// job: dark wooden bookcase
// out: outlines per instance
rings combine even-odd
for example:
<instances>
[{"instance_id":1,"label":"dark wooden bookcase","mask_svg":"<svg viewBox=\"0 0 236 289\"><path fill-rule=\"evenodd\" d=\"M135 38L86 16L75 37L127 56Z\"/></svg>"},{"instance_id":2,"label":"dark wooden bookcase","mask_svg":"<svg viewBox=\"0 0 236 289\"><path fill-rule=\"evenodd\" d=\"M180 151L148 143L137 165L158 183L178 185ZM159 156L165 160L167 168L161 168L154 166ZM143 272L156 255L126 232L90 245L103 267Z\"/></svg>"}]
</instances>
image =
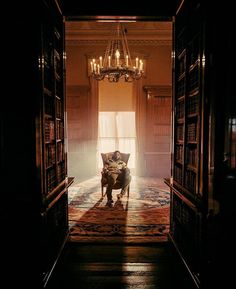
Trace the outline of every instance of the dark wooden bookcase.
<instances>
[{"instance_id":1,"label":"dark wooden bookcase","mask_svg":"<svg viewBox=\"0 0 236 289\"><path fill-rule=\"evenodd\" d=\"M65 117L65 89L64 83L65 75L64 20L60 7L60 3L55 0L41 0L12 5L11 21L15 31L7 30L4 56L6 60L4 78L3 82L9 93L4 97L4 103L1 107L1 123L0 127L1 143L1 157L2 185L2 197L0 215L3 247L6 254L2 254L5 272L2 274L6 276L15 275L12 280L7 280L8 284L16 280L19 287L30 288L42 288L46 285L51 272L67 239L68 233L68 188L73 180L67 176L67 157Z\"/></svg>"},{"instance_id":2,"label":"dark wooden bookcase","mask_svg":"<svg viewBox=\"0 0 236 289\"><path fill-rule=\"evenodd\" d=\"M235 98L233 74L235 67L234 55L235 45L233 39L233 19L231 9L226 5L215 5L215 13L211 14L211 9L206 2L199 0L181 1L174 20L174 51L173 74L173 131L172 162L172 178L164 180L170 188L171 195L170 220L170 238L178 251L194 281L197 288L212 288L229 284L231 269L229 263L230 256L235 252L235 247L232 237L232 229L235 218L235 185L236 178L235 163L235 135L233 131L235 127ZM219 43L219 31L225 40Z\"/></svg>"},{"instance_id":3,"label":"dark wooden bookcase","mask_svg":"<svg viewBox=\"0 0 236 289\"><path fill-rule=\"evenodd\" d=\"M65 180L66 172L65 138L64 115L65 108L64 93L64 60L63 56L64 50L64 31L62 19L54 19L48 15L48 21L42 24L41 32L42 38L42 46L40 62L42 85L42 105L41 118L42 122L43 162L44 183L42 184L45 198L46 200L51 195L61 182Z\"/></svg>"},{"instance_id":4,"label":"dark wooden bookcase","mask_svg":"<svg viewBox=\"0 0 236 289\"><path fill-rule=\"evenodd\" d=\"M39 55L39 69L40 103L39 126L41 128L37 143L38 147L37 151L41 150L42 156L39 161L42 197L42 208L41 212L42 220L42 273L43 283L47 282L51 270L59 255L68 235L68 187L70 184L67 174L66 149L65 138L66 140L65 117L65 93L64 88L65 60L64 56L65 52L64 47L64 25L63 16L57 1L44 1L42 22L40 24L41 42L41 47Z\"/></svg>"},{"instance_id":5,"label":"dark wooden bookcase","mask_svg":"<svg viewBox=\"0 0 236 289\"><path fill-rule=\"evenodd\" d=\"M200 264L200 260L202 256L202 226L203 206L204 202L202 194L202 175L203 155L208 153L203 151L202 143L204 131L202 126L205 112L202 104L203 100L203 69L204 65L202 56L203 50L203 30L200 15L200 8L199 3L190 1L188 4L184 3L177 15L174 25L175 37L174 48L175 52L174 69L173 121L173 146L172 169L172 179L166 182L171 188L171 223L170 236L187 265L197 285L199 285Z\"/></svg>"},{"instance_id":6,"label":"dark wooden bookcase","mask_svg":"<svg viewBox=\"0 0 236 289\"><path fill-rule=\"evenodd\" d=\"M185 189L186 196L193 200L200 199L199 176L201 133L201 112L202 94L201 79L202 61L201 54L200 29L196 31L192 30L191 22L187 26L181 27L177 21L176 23L176 35L175 78L174 111L174 156L173 179L176 186ZM199 22L199 29L201 24Z\"/></svg>"}]
</instances>

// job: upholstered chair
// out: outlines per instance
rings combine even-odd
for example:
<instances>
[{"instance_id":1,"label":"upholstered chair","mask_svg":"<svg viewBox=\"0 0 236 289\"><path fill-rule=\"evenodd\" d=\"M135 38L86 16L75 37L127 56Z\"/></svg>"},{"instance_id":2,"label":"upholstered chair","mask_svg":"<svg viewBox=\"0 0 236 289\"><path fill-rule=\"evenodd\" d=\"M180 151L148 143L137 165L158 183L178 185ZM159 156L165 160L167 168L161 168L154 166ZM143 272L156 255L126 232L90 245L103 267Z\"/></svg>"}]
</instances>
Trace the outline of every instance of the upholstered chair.
<instances>
[{"instance_id":1,"label":"upholstered chair","mask_svg":"<svg viewBox=\"0 0 236 289\"><path fill-rule=\"evenodd\" d=\"M104 188L106 188L108 184L107 181L106 177L102 169L101 176L101 189L102 197L104 197ZM110 152L106 153L101 153L102 160L103 162L103 166L104 166L108 159L112 158L112 156L114 152ZM127 165L128 167L128 162L130 155L130 153L120 153L121 155L121 160L125 162ZM116 190L121 189L122 187L122 183L119 181L118 181L114 184L113 189ZM129 184L127 191L127 196L129 197L130 186Z\"/></svg>"}]
</instances>

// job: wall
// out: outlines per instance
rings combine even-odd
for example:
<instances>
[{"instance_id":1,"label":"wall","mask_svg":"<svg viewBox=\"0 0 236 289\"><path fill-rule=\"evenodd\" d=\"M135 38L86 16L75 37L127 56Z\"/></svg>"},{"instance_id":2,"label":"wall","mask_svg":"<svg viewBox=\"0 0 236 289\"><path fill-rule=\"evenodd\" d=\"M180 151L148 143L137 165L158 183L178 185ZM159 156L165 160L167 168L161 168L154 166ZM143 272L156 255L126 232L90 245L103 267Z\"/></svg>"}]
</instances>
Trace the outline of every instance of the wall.
<instances>
[{"instance_id":1,"label":"wall","mask_svg":"<svg viewBox=\"0 0 236 289\"><path fill-rule=\"evenodd\" d=\"M170 173L171 151L171 104L172 100L171 95L171 86L145 86L144 89L146 92L146 120L145 124L146 130L146 134L144 146L144 166L143 171L144 175L160 177L170 177Z\"/></svg>"},{"instance_id":2,"label":"wall","mask_svg":"<svg viewBox=\"0 0 236 289\"><path fill-rule=\"evenodd\" d=\"M127 83L123 81L121 81L117 83L110 83L107 81L102 81L100 82L99 83L99 111L135 111L135 100L133 96L132 89L133 87L131 83Z\"/></svg>"},{"instance_id":3,"label":"wall","mask_svg":"<svg viewBox=\"0 0 236 289\"><path fill-rule=\"evenodd\" d=\"M94 145L92 127L93 129L92 122L91 113L90 90L89 86L82 86L77 85L67 87L67 126L68 148L68 176L73 176L77 179L74 181L85 179L89 176L94 176L96 173L94 165L96 162L96 157L94 153Z\"/></svg>"}]
</instances>

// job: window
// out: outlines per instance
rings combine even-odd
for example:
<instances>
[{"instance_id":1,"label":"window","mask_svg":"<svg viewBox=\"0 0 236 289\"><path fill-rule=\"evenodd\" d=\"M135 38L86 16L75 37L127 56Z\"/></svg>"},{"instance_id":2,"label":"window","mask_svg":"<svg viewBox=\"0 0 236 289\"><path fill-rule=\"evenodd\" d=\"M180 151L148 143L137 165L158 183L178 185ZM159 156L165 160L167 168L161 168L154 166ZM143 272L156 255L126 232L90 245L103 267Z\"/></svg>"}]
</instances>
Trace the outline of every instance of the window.
<instances>
[{"instance_id":1,"label":"window","mask_svg":"<svg viewBox=\"0 0 236 289\"><path fill-rule=\"evenodd\" d=\"M135 112L99 112L99 116L98 153L99 151L98 160L99 160L98 165L100 169L102 167L101 152L109 152L113 151L118 150L124 153L130 153L129 166L130 169L134 169L135 167L136 140L135 119Z\"/></svg>"}]
</instances>

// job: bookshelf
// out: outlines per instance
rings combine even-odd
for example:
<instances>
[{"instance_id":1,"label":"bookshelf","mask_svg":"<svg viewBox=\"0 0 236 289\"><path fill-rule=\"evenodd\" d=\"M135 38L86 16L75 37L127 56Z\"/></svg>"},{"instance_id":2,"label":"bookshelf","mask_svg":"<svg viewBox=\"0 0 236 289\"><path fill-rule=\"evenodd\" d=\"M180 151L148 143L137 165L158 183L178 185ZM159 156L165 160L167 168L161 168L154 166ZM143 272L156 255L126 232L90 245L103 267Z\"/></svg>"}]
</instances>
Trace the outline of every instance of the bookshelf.
<instances>
[{"instance_id":1,"label":"bookshelf","mask_svg":"<svg viewBox=\"0 0 236 289\"><path fill-rule=\"evenodd\" d=\"M64 50L63 27L63 23L58 20L54 22L56 23L48 21L42 24L42 45L41 64L42 90L43 94L42 101L42 113L43 141L43 171L45 175L44 178L43 190L45 199L49 196L66 177L66 165L64 125L65 121L64 116L65 105L64 100L64 76L63 78L64 70L64 63L63 56Z\"/></svg>"},{"instance_id":2,"label":"bookshelf","mask_svg":"<svg viewBox=\"0 0 236 289\"><path fill-rule=\"evenodd\" d=\"M200 7L197 0L188 4L184 3L176 17L175 26L175 48L174 71L173 113L173 146L172 169L172 176L171 180L165 180L170 187L171 191L171 220L170 237L186 263L189 271L198 287L200 283L200 277L202 253L202 242L203 238L202 233L205 201L202 188L203 182L201 167L203 163L204 152L202 145L204 132L203 121L205 112L202 105L203 93L203 84L204 76L203 71L204 65L202 56L203 50L203 43L202 24L200 19Z\"/></svg>"},{"instance_id":3,"label":"bookshelf","mask_svg":"<svg viewBox=\"0 0 236 289\"><path fill-rule=\"evenodd\" d=\"M199 35L192 34L184 26L177 35L176 44L176 51L175 68L176 66L175 82L174 113L174 158L173 179L176 186L180 188L184 188L185 193L193 200L197 199L200 192L198 184L199 176L200 145L201 141L200 135L201 115L200 117L201 105L200 70L202 65L199 60L200 46ZM175 31L178 31L177 26Z\"/></svg>"},{"instance_id":4,"label":"bookshelf","mask_svg":"<svg viewBox=\"0 0 236 289\"><path fill-rule=\"evenodd\" d=\"M6 280L9 282L17 280L19 287L30 288L44 288L67 240L68 232L68 188L73 181L67 174L67 159L64 81L65 77L64 36L64 17L56 0L42 0L13 5L11 11L17 12L12 19L12 23L15 28L14 37L11 37L11 31L7 30L6 47L4 57L7 60L5 78L4 82L9 92L4 99L6 104L1 107L1 126L0 130L1 140L1 169L4 182L2 187L1 216L3 248L6 253L3 260L6 272L5 276L9 276L11 270L15 278ZM14 259L14 266L11 265Z\"/></svg>"},{"instance_id":5,"label":"bookshelf","mask_svg":"<svg viewBox=\"0 0 236 289\"><path fill-rule=\"evenodd\" d=\"M67 239L68 233L68 187L73 182L73 178L68 178L67 173L67 159L65 139L66 135L65 124L65 104L64 81L65 70L64 55L64 22L60 7L57 1L52 0L43 2L42 9L43 16L40 23L41 47L39 53L39 99L40 106L39 115L39 123L40 133L38 134L37 149L42 154L39 160L41 187L41 243L42 259L41 276L44 287L48 280L51 271Z\"/></svg>"},{"instance_id":6,"label":"bookshelf","mask_svg":"<svg viewBox=\"0 0 236 289\"><path fill-rule=\"evenodd\" d=\"M170 187L171 198L170 211L170 239L179 253L187 268L197 288L225 287L225 282L229 283L231 266L229 264L230 256L235 253L235 246L231 231L235 221L235 188L236 182L235 157L235 124L236 108L235 87L232 75L235 70L233 36L231 26L234 18L230 16L232 9L227 5L214 6L216 12L212 15L210 6L202 0L195 0L191 1L182 1L174 20L174 48L173 71L173 136L171 169L171 179L165 179L165 183ZM225 45L225 41L219 44L219 38L216 32L220 30L228 45ZM216 22L221 17L220 23Z\"/></svg>"}]
</instances>

